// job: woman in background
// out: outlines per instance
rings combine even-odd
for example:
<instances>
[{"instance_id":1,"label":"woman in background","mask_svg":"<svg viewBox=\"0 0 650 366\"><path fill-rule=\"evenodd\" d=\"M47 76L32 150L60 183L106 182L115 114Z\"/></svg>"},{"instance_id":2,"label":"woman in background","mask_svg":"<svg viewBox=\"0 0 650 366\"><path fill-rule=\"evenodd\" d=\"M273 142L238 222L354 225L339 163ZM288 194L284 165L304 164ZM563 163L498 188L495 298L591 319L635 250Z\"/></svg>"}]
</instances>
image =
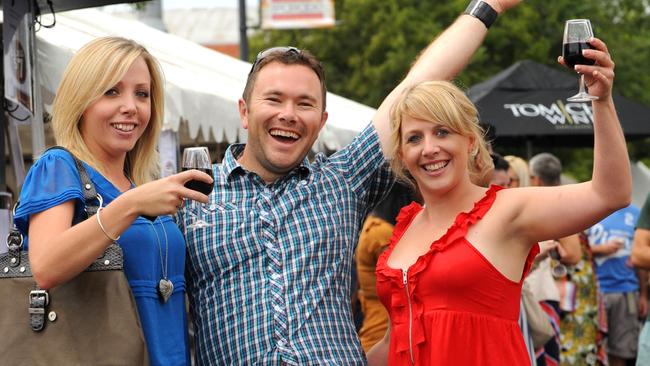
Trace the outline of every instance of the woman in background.
<instances>
[{"instance_id":1,"label":"woman in background","mask_svg":"<svg viewBox=\"0 0 650 366\"><path fill-rule=\"evenodd\" d=\"M529 186L529 173L528 166L527 162L523 159L517 156L511 155L507 155L503 157L508 162L510 167L509 172L510 182L508 188L525 187Z\"/></svg>"}]
</instances>

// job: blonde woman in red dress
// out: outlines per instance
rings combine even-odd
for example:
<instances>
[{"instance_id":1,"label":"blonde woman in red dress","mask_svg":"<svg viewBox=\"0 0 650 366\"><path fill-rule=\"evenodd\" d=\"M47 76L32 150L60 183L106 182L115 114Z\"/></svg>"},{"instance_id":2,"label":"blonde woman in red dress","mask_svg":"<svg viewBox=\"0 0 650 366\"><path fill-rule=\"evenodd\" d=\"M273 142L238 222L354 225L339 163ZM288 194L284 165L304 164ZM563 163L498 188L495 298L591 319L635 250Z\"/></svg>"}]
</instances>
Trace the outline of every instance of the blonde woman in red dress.
<instances>
[{"instance_id":1,"label":"blonde woman in red dress","mask_svg":"<svg viewBox=\"0 0 650 366\"><path fill-rule=\"evenodd\" d=\"M531 187L501 190L496 186L485 188L471 183L474 178L483 174L492 165L478 124L476 108L459 89L447 82L426 82L406 90L394 106L391 114L395 152L392 164L396 174L407 175L416 184L424 199L424 205L412 204L401 210L389 247L377 261L377 287L379 297L390 315L390 327L383 339L368 352L370 365L524 365L530 363L517 321L522 280L538 250L537 242L565 236L585 229L630 201L631 179L626 145L611 95L614 65L604 43L596 38L590 42L594 49L585 51L584 56L597 62L594 66L578 65L576 71L585 73L590 93L600 98L593 102L595 148L592 180L584 183L554 187Z\"/></svg>"}]
</instances>

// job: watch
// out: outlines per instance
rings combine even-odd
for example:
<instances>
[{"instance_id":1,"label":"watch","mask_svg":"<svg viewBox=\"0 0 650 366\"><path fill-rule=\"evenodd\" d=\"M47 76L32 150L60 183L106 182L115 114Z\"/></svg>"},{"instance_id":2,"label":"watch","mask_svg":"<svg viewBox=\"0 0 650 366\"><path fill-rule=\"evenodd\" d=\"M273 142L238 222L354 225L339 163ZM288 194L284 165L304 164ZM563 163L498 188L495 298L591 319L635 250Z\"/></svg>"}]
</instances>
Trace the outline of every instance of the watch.
<instances>
[{"instance_id":1,"label":"watch","mask_svg":"<svg viewBox=\"0 0 650 366\"><path fill-rule=\"evenodd\" d=\"M489 4L484 1L480 0L472 0L466 9L464 13L475 17L481 21L488 29L497 18L498 14Z\"/></svg>"}]
</instances>

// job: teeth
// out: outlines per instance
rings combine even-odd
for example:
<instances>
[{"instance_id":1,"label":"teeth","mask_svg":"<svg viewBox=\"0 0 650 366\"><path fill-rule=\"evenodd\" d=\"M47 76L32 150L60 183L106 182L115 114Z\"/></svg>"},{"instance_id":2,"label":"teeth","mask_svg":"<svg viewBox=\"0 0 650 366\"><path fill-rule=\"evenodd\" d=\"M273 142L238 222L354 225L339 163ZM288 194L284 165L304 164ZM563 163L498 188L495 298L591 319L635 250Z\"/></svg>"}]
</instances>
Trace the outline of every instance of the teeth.
<instances>
[{"instance_id":1,"label":"teeth","mask_svg":"<svg viewBox=\"0 0 650 366\"><path fill-rule=\"evenodd\" d=\"M440 169L446 166L447 164L447 162L437 162L439 163L428 164L424 166L424 169L428 171L432 171Z\"/></svg>"},{"instance_id":2,"label":"teeth","mask_svg":"<svg viewBox=\"0 0 650 366\"><path fill-rule=\"evenodd\" d=\"M132 131L135 127L135 125L133 124L115 123L117 124L113 124L113 127L119 130L124 132L128 132Z\"/></svg>"},{"instance_id":3,"label":"teeth","mask_svg":"<svg viewBox=\"0 0 650 366\"><path fill-rule=\"evenodd\" d=\"M280 130L271 130L270 133L273 136L279 136L288 138L297 139L299 138L299 135L293 132L286 131Z\"/></svg>"}]
</instances>

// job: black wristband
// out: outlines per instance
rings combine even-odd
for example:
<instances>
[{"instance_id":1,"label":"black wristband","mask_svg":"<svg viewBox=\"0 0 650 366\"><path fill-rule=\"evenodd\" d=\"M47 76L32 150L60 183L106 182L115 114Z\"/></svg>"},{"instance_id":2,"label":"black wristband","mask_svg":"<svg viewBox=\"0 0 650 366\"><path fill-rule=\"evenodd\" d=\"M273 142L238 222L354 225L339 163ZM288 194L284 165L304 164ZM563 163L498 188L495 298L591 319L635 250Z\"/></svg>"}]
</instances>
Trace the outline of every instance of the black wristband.
<instances>
[{"instance_id":1,"label":"black wristband","mask_svg":"<svg viewBox=\"0 0 650 366\"><path fill-rule=\"evenodd\" d=\"M484 1L480 0L472 0L466 9L464 13L473 16L480 20L488 28L492 25L497 18L498 14L489 4Z\"/></svg>"}]
</instances>

